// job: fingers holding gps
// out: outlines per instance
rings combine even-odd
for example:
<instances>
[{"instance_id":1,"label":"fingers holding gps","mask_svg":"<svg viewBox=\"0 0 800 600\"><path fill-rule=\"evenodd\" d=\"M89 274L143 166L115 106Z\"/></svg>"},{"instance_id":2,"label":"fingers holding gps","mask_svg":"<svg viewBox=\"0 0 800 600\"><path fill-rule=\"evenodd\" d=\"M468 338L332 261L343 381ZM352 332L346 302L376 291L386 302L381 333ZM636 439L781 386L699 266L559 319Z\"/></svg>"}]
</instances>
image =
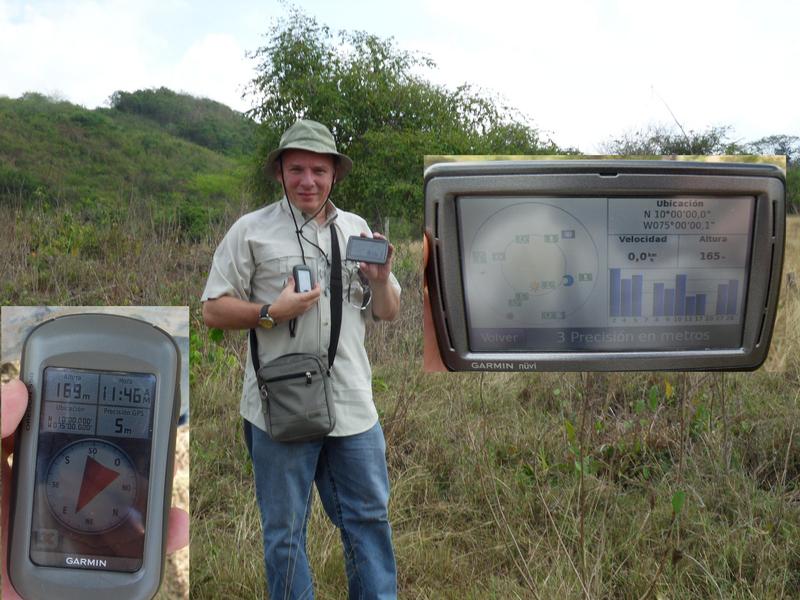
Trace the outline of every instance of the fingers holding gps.
<instances>
[{"instance_id":1,"label":"fingers holding gps","mask_svg":"<svg viewBox=\"0 0 800 600\"><path fill-rule=\"evenodd\" d=\"M0 403L2 410L0 417L2 421L2 435L3 441L2 488L3 492L2 505L2 538L4 557L7 551L8 509L11 492L10 485L10 467L7 462L7 457L13 450L13 435L25 412L28 401L28 394L26 386L19 380L13 380L8 383L2 385ZM10 600L20 598L11 586L6 571L7 560L2 560L2 598Z\"/></svg>"},{"instance_id":2,"label":"fingers holding gps","mask_svg":"<svg viewBox=\"0 0 800 600\"><path fill-rule=\"evenodd\" d=\"M4 439L13 434L22 418L27 407L28 399L28 394L27 389L22 381L18 380L13 380L2 386L2 438Z\"/></svg>"},{"instance_id":3,"label":"fingers holding gps","mask_svg":"<svg viewBox=\"0 0 800 600\"><path fill-rule=\"evenodd\" d=\"M351 260L358 260L359 269L372 285L386 283L391 272L394 247L383 234L374 232L371 237L369 233L361 231L359 238L351 237L348 243L347 258Z\"/></svg>"},{"instance_id":4,"label":"fingers holding gps","mask_svg":"<svg viewBox=\"0 0 800 600\"><path fill-rule=\"evenodd\" d=\"M170 510L168 518L168 529L166 545L167 549L167 553L172 553L189 545L189 514L184 510L173 506Z\"/></svg>"},{"instance_id":5,"label":"fingers holding gps","mask_svg":"<svg viewBox=\"0 0 800 600\"><path fill-rule=\"evenodd\" d=\"M290 276L287 281L285 286L276 300L271 305L269 309L269 315L278 323L290 320L302 315L310 309L318 301L321 294L321 288L318 281L308 292L297 292L296 287L295 278Z\"/></svg>"},{"instance_id":6,"label":"fingers holding gps","mask_svg":"<svg viewBox=\"0 0 800 600\"><path fill-rule=\"evenodd\" d=\"M440 372L447 371L439 352L434 326L428 290L427 278L424 278L423 289L423 334L424 338L423 365L423 369L427 372ZM426 232L423 237L423 273L427 270L427 266L429 258L429 244L428 235Z\"/></svg>"}]
</instances>

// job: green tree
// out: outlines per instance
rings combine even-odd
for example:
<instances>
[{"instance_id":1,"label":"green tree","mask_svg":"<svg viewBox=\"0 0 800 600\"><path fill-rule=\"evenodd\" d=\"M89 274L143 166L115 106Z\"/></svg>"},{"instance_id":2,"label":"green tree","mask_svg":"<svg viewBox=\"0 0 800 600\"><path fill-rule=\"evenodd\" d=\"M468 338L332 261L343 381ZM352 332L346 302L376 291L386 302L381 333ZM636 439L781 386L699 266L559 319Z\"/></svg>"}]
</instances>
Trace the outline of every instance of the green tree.
<instances>
[{"instance_id":1,"label":"green tree","mask_svg":"<svg viewBox=\"0 0 800 600\"><path fill-rule=\"evenodd\" d=\"M701 155L724 154L739 154L744 152L745 148L729 138L730 127L724 126L710 127L704 131L679 131L663 125L650 125L644 129L627 132L620 136L607 141L601 148L603 153L623 156L640 155Z\"/></svg>"},{"instance_id":2,"label":"green tree","mask_svg":"<svg viewBox=\"0 0 800 600\"><path fill-rule=\"evenodd\" d=\"M748 151L754 154L777 155L785 155L787 159L787 168L786 181L788 210L793 213L800 213L800 136L777 134L764 137L747 144Z\"/></svg>"},{"instance_id":3,"label":"green tree","mask_svg":"<svg viewBox=\"0 0 800 600\"><path fill-rule=\"evenodd\" d=\"M785 155L787 158L787 162L790 167L799 167L798 162L800 159L800 137L791 135L779 134L764 137L758 140L751 142L746 145L747 150L753 154L774 155Z\"/></svg>"},{"instance_id":4,"label":"green tree","mask_svg":"<svg viewBox=\"0 0 800 600\"><path fill-rule=\"evenodd\" d=\"M542 138L518 111L465 84L453 90L432 83L417 73L436 68L428 57L398 48L393 40L358 31L333 32L296 8L291 8L287 18L279 19L268 32L266 45L253 52L258 75L252 80L248 91L256 104L250 114L262 123L260 160L278 143L281 133L298 118L316 119L330 127L341 150L352 157L358 167L334 194L339 206L357 211L377 225L385 216L402 217L416 226L422 223L422 161L424 154L537 154L558 152L556 145ZM277 190L269 184L260 164L256 180L262 191L274 194Z\"/></svg>"}]
</instances>

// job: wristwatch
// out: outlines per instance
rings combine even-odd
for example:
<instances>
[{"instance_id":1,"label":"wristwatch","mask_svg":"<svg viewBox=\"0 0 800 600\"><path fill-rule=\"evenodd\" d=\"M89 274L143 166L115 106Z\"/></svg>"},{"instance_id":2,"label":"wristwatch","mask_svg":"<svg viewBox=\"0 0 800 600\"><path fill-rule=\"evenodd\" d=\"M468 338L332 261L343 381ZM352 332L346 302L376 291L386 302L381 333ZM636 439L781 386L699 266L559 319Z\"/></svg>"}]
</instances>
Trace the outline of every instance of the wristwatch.
<instances>
[{"instance_id":1,"label":"wristwatch","mask_svg":"<svg viewBox=\"0 0 800 600\"><path fill-rule=\"evenodd\" d=\"M276 321L269 315L270 304L266 304L261 307L258 323L259 326L266 329L270 329L277 325Z\"/></svg>"}]
</instances>

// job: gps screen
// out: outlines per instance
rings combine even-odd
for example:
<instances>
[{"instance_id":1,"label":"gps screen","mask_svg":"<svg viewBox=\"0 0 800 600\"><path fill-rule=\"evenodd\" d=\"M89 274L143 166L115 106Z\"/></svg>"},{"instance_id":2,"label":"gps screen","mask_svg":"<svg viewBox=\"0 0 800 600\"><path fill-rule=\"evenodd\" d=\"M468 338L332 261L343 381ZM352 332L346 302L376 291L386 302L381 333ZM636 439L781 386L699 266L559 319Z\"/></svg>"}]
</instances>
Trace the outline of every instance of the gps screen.
<instances>
[{"instance_id":1,"label":"gps screen","mask_svg":"<svg viewBox=\"0 0 800 600\"><path fill-rule=\"evenodd\" d=\"M31 560L41 566L76 568L97 568L134 572L142 566L150 466L153 409L156 390L156 376L152 374L51 367L44 370L34 508L31 535Z\"/></svg>"},{"instance_id":2,"label":"gps screen","mask_svg":"<svg viewBox=\"0 0 800 600\"><path fill-rule=\"evenodd\" d=\"M601 197L510 197L462 196L457 199L469 349L475 352L587 351L728 349L741 347L755 201L753 196Z\"/></svg>"}]
</instances>

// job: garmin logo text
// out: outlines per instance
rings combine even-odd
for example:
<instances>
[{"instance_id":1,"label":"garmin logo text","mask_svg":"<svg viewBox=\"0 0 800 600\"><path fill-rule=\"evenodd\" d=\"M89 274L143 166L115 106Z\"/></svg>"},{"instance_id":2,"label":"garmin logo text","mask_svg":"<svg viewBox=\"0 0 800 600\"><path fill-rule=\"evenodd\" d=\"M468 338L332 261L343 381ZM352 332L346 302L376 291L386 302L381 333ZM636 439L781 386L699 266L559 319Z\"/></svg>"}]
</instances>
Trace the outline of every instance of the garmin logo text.
<instances>
[{"instance_id":1,"label":"garmin logo text","mask_svg":"<svg viewBox=\"0 0 800 600\"><path fill-rule=\"evenodd\" d=\"M483 362L473 361L471 364L471 368L475 369L486 370L513 370L513 363L507 362Z\"/></svg>"},{"instance_id":2,"label":"garmin logo text","mask_svg":"<svg viewBox=\"0 0 800 600\"><path fill-rule=\"evenodd\" d=\"M104 568L107 567L107 561L103 559L93 559L78 557L67 556L65 560L67 565L73 566L88 567L100 567Z\"/></svg>"},{"instance_id":3,"label":"garmin logo text","mask_svg":"<svg viewBox=\"0 0 800 600\"><path fill-rule=\"evenodd\" d=\"M535 362L524 362L518 363L498 361L497 362L481 361L474 361L470 363L470 367L473 369L489 371L491 370L506 371L529 371L538 369Z\"/></svg>"}]
</instances>

